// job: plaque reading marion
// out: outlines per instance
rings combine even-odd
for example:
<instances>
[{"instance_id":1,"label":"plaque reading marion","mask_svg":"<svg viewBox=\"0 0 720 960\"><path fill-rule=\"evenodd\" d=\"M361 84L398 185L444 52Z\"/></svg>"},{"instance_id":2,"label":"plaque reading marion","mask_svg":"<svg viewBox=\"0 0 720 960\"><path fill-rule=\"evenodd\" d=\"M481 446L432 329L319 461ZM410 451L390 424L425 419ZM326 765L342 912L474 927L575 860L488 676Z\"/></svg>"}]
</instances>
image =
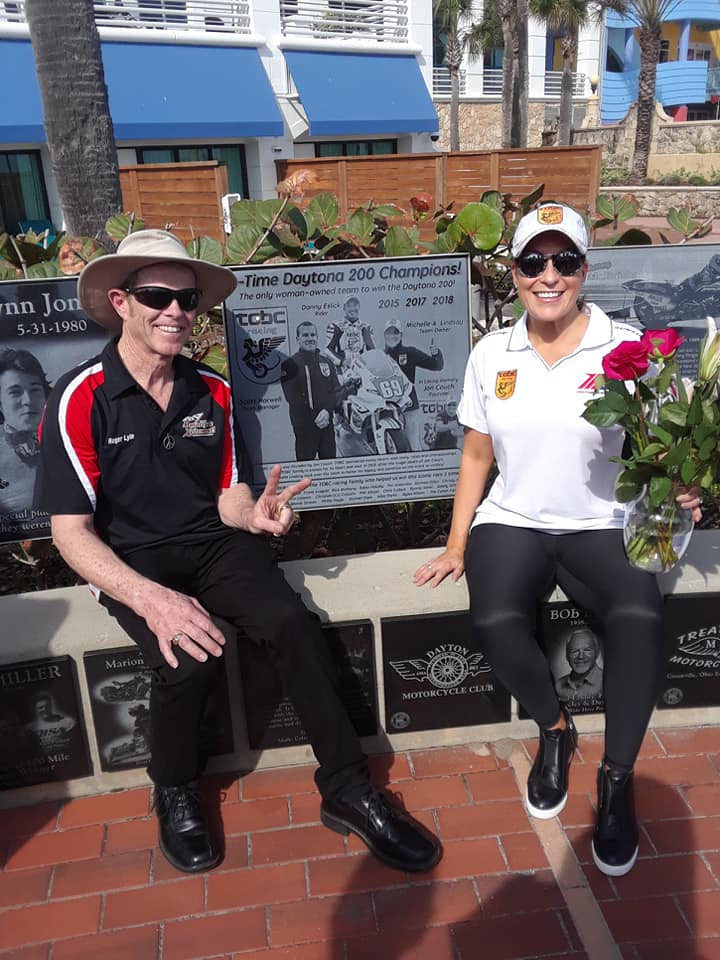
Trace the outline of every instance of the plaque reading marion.
<instances>
[{"instance_id":1,"label":"plaque reading marion","mask_svg":"<svg viewBox=\"0 0 720 960\"><path fill-rule=\"evenodd\" d=\"M64 656L6 665L0 668L0 788L7 789L52 781L67 780L90 775L92 771L87 747L74 663L71 657Z\"/></svg>"},{"instance_id":2,"label":"plaque reading marion","mask_svg":"<svg viewBox=\"0 0 720 960\"><path fill-rule=\"evenodd\" d=\"M246 714L249 747L254 750L300 745L308 743L308 738L298 716L288 698L284 695L279 676L261 649L246 638L241 637L238 649ZM377 732L377 696L375 678L375 663L372 625L368 620L347 623L323 625L323 631L337 669L337 676L341 697L359 736L374 736Z\"/></svg>"},{"instance_id":3,"label":"plaque reading marion","mask_svg":"<svg viewBox=\"0 0 720 960\"><path fill-rule=\"evenodd\" d=\"M498 683L489 665L472 638L468 613L387 618L381 620L387 732L394 733L510 721L510 695Z\"/></svg>"},{"instance_id":4,"label":"plaque reading marion","mask_svg":"<svg viewBox=\"0 0 720 960\"><path fill-rule=\"evenodd\" d=\"M716 706L720 704L720 597L716 594L673 596L666 599L663 622L667 655L665 678L657 705L661 709L681 707L693 707Z\"/></svg>"},{"instance_id":5,"label":"plaque reading marion","mask_svg":"<svg viewBox=\"0 0 720 960\"><path fill-rule=\"evenodd\" d=\"M146 766L150 756L149 743L151 670L146 669L142 655L136 646L85 653L83 658L92 708L97 744L102 770L109 772ZM213 755L232 753L234 744L224 658L209 699L202 725L202 735L206 753Z\"/></svg>"},{"instance_id":6,"label":"plaque reading marion","mask_svg":"<svg viewBox=\"0 0 720 960\"><path fill-rule=\"evenodd\" d=\"M538 612L538 639L549 663L558 699L567 705L573 715L604 712L603 679L604 654L599 624L589 612L578 607L571 602L543 603ZM520 717L528 717L527 712L521 707L519 713Z\"/></svg>"}]
</instances>

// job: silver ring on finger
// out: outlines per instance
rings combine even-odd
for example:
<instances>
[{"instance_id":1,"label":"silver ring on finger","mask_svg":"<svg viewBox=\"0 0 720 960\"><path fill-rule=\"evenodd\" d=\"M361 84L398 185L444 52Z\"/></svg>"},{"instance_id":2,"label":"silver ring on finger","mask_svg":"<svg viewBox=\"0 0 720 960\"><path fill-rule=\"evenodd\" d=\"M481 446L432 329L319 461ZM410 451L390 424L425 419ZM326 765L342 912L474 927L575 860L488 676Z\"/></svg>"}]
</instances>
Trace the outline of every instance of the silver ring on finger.
<instances>
[{"instance_id":1,"label":"silver ring on finger","mask_svg":"<svg viewBox=\"0 0 720 960\"><path fill-rule=\"evenodd\" d=\"M181 644L182 640L184 640L187 634L180 632L175 634L172 638L172 645L177 646Z\"/></svg>"}]
</instances>

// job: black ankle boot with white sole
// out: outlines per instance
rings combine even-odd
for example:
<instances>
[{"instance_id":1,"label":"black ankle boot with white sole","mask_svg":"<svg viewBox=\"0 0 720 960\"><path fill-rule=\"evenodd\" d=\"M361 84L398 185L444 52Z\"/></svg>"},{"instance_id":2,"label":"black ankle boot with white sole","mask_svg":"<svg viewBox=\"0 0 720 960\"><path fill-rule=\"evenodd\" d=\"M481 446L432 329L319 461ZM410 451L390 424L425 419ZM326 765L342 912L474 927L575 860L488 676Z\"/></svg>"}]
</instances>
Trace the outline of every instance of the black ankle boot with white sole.
<instances>
[{"instance_id":1,"label":"black ankle boot with white sole","mask_svg":"<svg viewBox=\"0 0 720 960\"><path fill-rule=\"evenodd\" d=\"M592 843L593 858L596 866L604 874L615 877L626 875L634 867L638 853L638 831L634 806L633 771L609 766L604 761L600 766L597 779L598 801L597 820Z\"/></svg>"},{"instance_id":2,"label":"black ankle boot with white sole","mask_svg":"<svg viewBox=\"0 0 720 960\"><path fill-rule=\"evenodd\" d=\"M563 706L562 713L566 722L565 728L541 729L538 750L527 782L526 799L527 808L531 815L540 819L549 819L559 814L566 804L567 796L569 767L577 744L577 732L568 709Z\"/></svg>"}]
</instances>

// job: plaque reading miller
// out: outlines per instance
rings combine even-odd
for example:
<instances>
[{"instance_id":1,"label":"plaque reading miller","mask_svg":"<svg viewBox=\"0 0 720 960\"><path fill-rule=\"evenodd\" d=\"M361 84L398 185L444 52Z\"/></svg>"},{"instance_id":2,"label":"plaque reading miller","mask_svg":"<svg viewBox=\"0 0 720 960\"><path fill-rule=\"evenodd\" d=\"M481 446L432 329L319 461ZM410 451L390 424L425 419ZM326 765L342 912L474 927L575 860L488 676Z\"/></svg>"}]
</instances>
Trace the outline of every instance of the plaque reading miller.
<instances>
[{"instance_id":1,"label":"plaque reading miller","mask_svg":"<svg viewBox=\"0 0 720 960\"><path fill-rule=\"evenodd\" d=\"M249 747L254 750L300 745L308 743L307 735L289 699L284 695L277 673L261 650L248 639L241 637L238 649L246 713ZM341 697L359 736L374 736L377 732L377 701L372 624L368 620L348 623L324 625L323 631L337 669Z\"/></svg>"},{"instance_id":2,"label":"plaque reading miller","mask_svg":"<svg viewBox=\"0 0 720 960\"><path fill-rule=\"evenodd\" d=\"M665 679L657 705L661 709L684 707L717 706L720 702L720 598L717 594L669 596L665 603L663 623L668 658Z\"/></svg>"},{"instance_id":3,"label":"plaque reading miller","mask_svg":"<svg viewBox=\"0 0 720 960\"><path fill-rule=\"evenodd\" d=\"M90 775L92 771L86 741L74 665L71 657L64 656L3 666L0 670L0 788L6 789L53 781L67 780Z\"/></svg>"},{"instance_id":4,"label":"plaque reading miller","mask_svg":"<svg viewBox=\"0 0 720 960\"><path fill-rule=\"evenodd\" d=\"M466 613L382 619L381 623L384 671L386 722L388 733L395 733L510 721L510 695L499 684L484 656L477 648L471 635L469 617Z\"/></svg>"},{"instance_id":5,"label":"plaque reading miller","mask_svg":"<svg viewBox=\"0 0 720 960\"><path fill-rule=\"evenodd\" d=\"M83 658L90 696L101 768L109 772L146 766L150 756L149 739L150 716L149 707L151 672L145 666L142 655L136 646L85 653ZM232 728L225 670L223 661L207 705L202 727L207 752L212 755L231 753L233 749Z\"/></svg>"}]
</instances>

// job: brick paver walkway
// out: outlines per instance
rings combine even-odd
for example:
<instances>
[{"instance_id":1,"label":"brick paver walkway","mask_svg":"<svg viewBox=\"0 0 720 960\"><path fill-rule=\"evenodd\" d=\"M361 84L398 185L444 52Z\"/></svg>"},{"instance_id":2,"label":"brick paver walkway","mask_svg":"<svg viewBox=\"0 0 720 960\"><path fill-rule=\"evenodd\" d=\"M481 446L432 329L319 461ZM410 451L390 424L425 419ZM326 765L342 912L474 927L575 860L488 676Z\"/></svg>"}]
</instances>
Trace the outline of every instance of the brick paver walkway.
<instances>
[{"instance_id":1,"label":"brick paver walkway","mask_svg":"<svg viewBox=\"0 0 720 960\"><path fill-rule=\"evenodd\" d=\"M403 753L374 759L376 779L386 778L412 811L441 835L445 850L443 861L428 875L413 877L382 868L354 837L347 840L320 826L311 766L253 772L241 780L217 776L206 783L207 794L218 799L227 840L224 864L205 876L183 876L167 865L158 850L147 788L0 812L0 960L231 960L515 960L521 958L657 960L713 960L720 957L720 728L691 728L649 733L637 767L638 804L643 823L641 856L633 873L616 881L601 876L589 861L595 768L601 752L601 737L584 735L572 773L572 793L562 817L562 851L546 852L524 810L513 767L505 761L507 741L497 749L483 744ZM609 927L606 943L581 943L568 904L577 904L563 881L563 857L568 865L576 854L590 890L582 891L596 913L596 900Z\"/></svg>"}]
</instances>

